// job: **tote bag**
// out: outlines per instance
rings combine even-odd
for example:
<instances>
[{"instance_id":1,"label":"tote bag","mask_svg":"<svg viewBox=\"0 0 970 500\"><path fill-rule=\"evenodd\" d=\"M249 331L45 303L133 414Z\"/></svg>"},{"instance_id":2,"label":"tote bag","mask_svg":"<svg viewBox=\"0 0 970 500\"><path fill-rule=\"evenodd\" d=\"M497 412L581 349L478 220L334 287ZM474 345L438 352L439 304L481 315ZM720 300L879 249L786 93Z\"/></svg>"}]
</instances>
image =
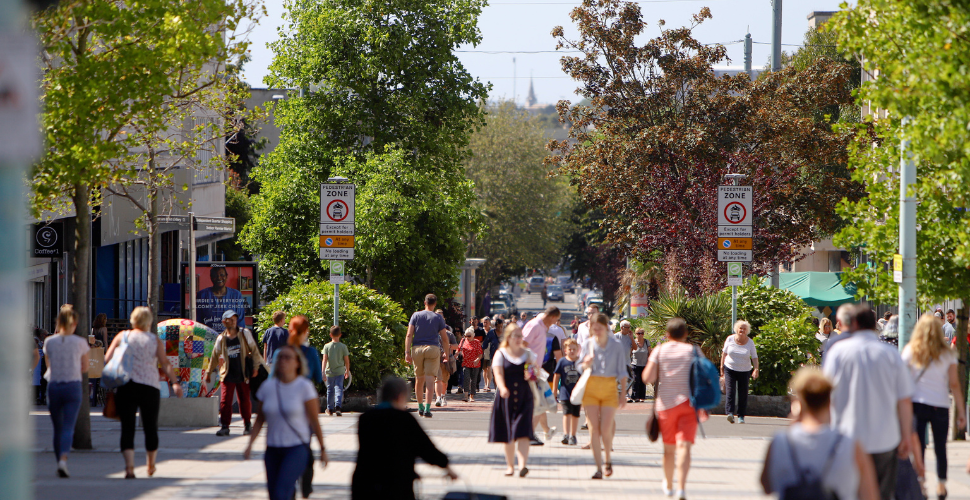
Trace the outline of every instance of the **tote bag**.
<instances>
[{"instance_id":1,"label":"tote bag","mask_svg":"<svg viewBox=\"0 0 970 500\"><path fill-rule=\"evenodd\" d=\"M593 370L589 369L584 371L574 387L570 395L570 403L577 406L582 404L584 393L592 372Z\"/></svg>"},{"instance_id":2,"label":"tote bag","mask_svg":"<svg viewBox=\"0 0 970 500\"><path fill-rule=\"evenodd\" d=\"M122 333L122 341L116 348L110 361L108 361L101 374L101 384L108 389L115 389L122 386L130 381L130 374L132 370L132 362L131 357L126 356L129 330Z\"/></svg>"}]
</instances>

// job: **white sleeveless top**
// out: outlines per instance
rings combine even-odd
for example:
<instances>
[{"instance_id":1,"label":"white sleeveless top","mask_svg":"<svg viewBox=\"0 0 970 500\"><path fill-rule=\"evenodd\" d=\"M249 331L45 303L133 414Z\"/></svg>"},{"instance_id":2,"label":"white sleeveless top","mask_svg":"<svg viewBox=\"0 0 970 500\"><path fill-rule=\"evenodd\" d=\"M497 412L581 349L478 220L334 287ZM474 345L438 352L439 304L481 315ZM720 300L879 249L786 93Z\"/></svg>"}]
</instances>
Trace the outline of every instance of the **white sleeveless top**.
<instances>
[{"instance_id":1,"label":"white sleeveless top","mask_svg":"<svg viewBox=\"0 0 970 500\"><path fill-rule=\"evenodd\" d=\"M126 331L118 334L123 335L127 333L128 348L125 356L131 356L132 368L130 375L131 381L159 389L159 379L157 352L159 339L150 333L137 330Z\"/></svg>"}]
</instances>

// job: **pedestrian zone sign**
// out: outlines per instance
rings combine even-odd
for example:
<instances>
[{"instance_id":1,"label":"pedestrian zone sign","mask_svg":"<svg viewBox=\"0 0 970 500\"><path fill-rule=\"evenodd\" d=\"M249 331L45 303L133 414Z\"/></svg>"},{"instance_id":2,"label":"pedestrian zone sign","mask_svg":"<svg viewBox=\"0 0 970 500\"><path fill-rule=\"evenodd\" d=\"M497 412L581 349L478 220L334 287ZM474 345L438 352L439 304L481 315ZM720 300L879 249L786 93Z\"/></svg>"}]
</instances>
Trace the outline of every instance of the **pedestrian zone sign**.
<instances>
[{"instance_id":1,"label":"pedestrian zone sign","mask_svg":"<svg viewBox=\"0 0 970 500\"><path fill-rule=\"evenodd\" d=\"M320 185L320 229L319 238L320 258L332 260L350 260L354 259L355 237L355 184L325 183Z\"/></svg>"}]
</instances>

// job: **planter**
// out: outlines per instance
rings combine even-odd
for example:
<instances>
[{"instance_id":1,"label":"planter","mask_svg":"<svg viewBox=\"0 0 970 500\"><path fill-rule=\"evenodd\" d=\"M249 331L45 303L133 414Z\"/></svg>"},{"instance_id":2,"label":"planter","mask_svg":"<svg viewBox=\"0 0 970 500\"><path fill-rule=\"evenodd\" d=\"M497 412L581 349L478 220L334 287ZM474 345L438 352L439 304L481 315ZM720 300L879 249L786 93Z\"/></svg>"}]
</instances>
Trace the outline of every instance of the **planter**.
<instances>
[{"instance_id":1,"label":"planter","mask_svg":"<svg viewBox=\"0 0 970 500\"><path fill-rule=\"evenodd\" d=\"M341 408L342 412L363 412L376 406L376 395L350 394L344 393L343 403ZM321 413L325 411L327 406L327 399L325 394L319 398L320 404L320 409Z\"/></svg>"},{"instance_id":2,"label":"planter","mask_svg":"<svg viewBox=\"0 0 970 500\"><path fill-rule=\"evenodd\" d=\"M746 416L781 417L788 417L790 413L790 409L791 405L789 396L772 396L750 395L749 393L747 401ZM711 414L725 415L725 411L726 395L724 395L719 405L715 408L711 410Z\"/></svg>"},{"instance_id":3,"label":"planter","mask_svg":"<svg viewBox=\"0 0 970 500\"><path fill-rule=\"evenodd\" d=\"M219 397L199 397L195 398L161 398L158 419L158 426L163 427L210 427L219 425Z\"/></svg>"}]
</instances>

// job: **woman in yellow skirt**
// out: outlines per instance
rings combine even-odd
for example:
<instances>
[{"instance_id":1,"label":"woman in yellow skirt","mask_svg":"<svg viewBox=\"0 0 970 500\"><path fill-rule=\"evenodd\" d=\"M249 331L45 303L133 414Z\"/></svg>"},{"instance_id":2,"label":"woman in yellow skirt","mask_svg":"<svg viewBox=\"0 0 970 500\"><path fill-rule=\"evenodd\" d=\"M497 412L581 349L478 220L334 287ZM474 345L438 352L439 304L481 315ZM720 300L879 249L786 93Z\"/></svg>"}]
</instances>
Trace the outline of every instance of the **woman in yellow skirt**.
<instances>
[{"instance_id":1,"label":"woman in yellow skirt","mask_svg":"<svg viewBox=\"0 0 970 500\"><path fill-rule=\"evenodd\" d=\"M591 447L597 469L592 479L602 479L604 475L602 452L605 452L605 476L612 476L611 451L615 428L614 421L616 411L625 405L628 376L629 352L625 352L622 344L611 335L608 318L605 314L594 313L589 320L591 334L583 349L586 354L583 363L584 368L592 371L585 390L582 403L586 410L591 440Z\"/></svg>"}]
</instances>

